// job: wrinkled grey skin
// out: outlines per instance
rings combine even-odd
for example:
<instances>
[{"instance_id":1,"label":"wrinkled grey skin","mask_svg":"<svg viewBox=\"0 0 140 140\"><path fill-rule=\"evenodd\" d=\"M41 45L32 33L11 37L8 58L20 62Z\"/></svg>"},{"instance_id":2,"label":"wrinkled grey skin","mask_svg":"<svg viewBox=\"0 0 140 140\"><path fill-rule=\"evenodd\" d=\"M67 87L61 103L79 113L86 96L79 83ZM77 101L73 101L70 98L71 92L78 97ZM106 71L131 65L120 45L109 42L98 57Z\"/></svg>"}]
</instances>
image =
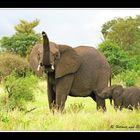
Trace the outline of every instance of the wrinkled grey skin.
<instances>
[{"instance_id":1,"label":"wrinkled grey skin","mask_svg":"<svg viewBox=\"0 0 140 140\"><path fill-rule=\"evenodd\" d=\"M110 87L107 87L103 90L99 96L104 99L111 98L112 98L114 102L114 106L116 110L118 107L121 111L122 109L123 108L127 108L133 110L133 108L139 109L138 108L138 107L140 104L140 89L136 88L138 87L135 87L131 86L133 87L124 88L120 85L114 85Z\"/></svg>"},{"instance_id":2,"label":"wrinkled grey skin","mask_svg":"<svg viewBox=\"0 0 140 140\"><path fill-rule=\"evenodd\" d=\"M97 94L100 94L103 89L108 86L108 82L110 79L111 74L110 69L110 67L105 57L93 47L84 46L80 46L75 48L73 48L67 45L55 44L57 43L50 42L45 32L42 32L43 40L43 45L41 44L35 46L32 51L30 55L30 64L32 69L39 75L41 75L43 71L46 71L48 79L47 78L48 88L48 95L49 107L51 110L53 106L57 107L58 110L62 111L64 108L66 100L68 95L70 96L79 97L91 97L97 104L97 109L103 108L101 109L106 110L105 104L105 100L100 98Z\"/></svg>"}]
</instances>

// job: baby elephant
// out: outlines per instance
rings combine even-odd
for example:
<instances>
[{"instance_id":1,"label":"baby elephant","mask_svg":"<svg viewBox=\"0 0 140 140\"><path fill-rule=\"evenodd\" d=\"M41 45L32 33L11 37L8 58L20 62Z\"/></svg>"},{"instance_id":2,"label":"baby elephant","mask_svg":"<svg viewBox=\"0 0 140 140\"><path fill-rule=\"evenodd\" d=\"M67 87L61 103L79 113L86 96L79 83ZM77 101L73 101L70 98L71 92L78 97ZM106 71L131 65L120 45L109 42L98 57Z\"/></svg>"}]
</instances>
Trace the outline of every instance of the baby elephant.
<instances>
[{"instance_id":1,"label":"baby elephant","mask_svg":"<svg viewBox=\"0 0 140 140\"><path fill-rule=\"evenodd\" d=\"M111 98L113 99L114 103L114 107L115 109L120 108L118 109L122 110L122 108L127 108L133 110L133 107L137 109L138 109L138 106L140 106L140 89L136 88L138 87L135 87L131 86L133 87L124 88L120 85L113 85L113 86L105 88L100 95L100 97L104 99Z\"/></svg>"}]
</instances>

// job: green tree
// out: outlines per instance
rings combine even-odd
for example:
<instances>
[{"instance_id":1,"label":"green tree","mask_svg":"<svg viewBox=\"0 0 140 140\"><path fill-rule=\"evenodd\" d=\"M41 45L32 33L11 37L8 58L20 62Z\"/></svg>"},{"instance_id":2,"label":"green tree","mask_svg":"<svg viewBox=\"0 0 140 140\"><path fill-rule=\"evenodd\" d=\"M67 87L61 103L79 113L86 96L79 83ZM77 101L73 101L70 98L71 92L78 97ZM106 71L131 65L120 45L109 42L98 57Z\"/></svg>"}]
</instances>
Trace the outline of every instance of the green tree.
<instances>
[{"instance_id":1,"label":"green tree","mask_svg":"<svg viewBox=\"0 0 140 140\"><path fill-rule=\"evenodd\" d=\"M134 55L139 55L140 53L140 16L136 16L136 18L129 17L123 18L117 18L107 22L104 25L103 23L102 29L101 31L105 40L109 39L110 40L118 44L121 48L129 53L129 54Z\"/></svg>"},{"instance_id":2,"label":"green tree","mask_svg":"<svg viewBox=\"0 0 140 140\"><path fill-rule=\"evenodd\" d=\"M135 59L131 58L128 53L124 51L121 47L117 46L119 45L109 40L107 40L103 42L104 43L99 44L98 50L102 52L106 57L111 66L112 70L112 74L115 75L116 75L128 69L133 69L133 65L135 61Z\"/></svg>"},{"instance_id":3,"label":"green tree","mask_svg":"<svg viewBox=\"0 0 140 140\"><path fill-rule=\"evenodd\" d=\"M3 49L4 47L6 51L18 54L21 56L25 56L24 57L28 54L28 50L31 49L29 48L36 44L36 42L40 40L40 36L34 34L20 33L21 34L16 34L11 37L3 37L1 40L1 46Z\"/></svg>"},{"instance_id":4,"label":"green tree","mask_svg":"<svg viewBox=\"0 0 140 140\"><path fill-rule=\"evenodd\" d=\"M21 20L21 23L16 26L15 25L16 32L13 36L9 37L2 37L0 41L1 47L3 51L6 51L18 54L21 56L26 57L31 49L31 47L35 45L37 42L41 40L41 35L36 33L35 32L33 29L35 27L39 24L39 20L36 20L32 22L28 22L24 20Z\"/></svg>"},{"instance_id":5,"label":"green tree","mask_svg":"<svg viewBox=\"0 0 140 140\"><path fill-rule=\"evenodd\" d=\"M38 27L39 21L38 19L33 20L35 21L29 22L25 20L20 20L20 23L14 27L16 28L15 29L17 33L29 33L27 34L31 33L35 33L35 31L33 30L37 25Z\"/></svg>"}]
</instances>

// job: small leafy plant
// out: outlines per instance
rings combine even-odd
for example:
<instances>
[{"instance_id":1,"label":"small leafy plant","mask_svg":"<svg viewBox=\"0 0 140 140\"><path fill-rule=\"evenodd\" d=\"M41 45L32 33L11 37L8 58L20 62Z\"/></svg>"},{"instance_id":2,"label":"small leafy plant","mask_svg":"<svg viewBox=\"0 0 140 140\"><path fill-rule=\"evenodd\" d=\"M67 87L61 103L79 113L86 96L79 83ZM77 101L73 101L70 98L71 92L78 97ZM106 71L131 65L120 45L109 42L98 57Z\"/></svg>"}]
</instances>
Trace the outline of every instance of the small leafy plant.
<instances>
[{"instance_id":1,"label":"small leafy plant","mask_svg":"<svg viewBox=\"0 0 140 140\"><path fill-rule=\"evenodd\" d=\"M70 104L68 108L69 113L70 112L74 112L75 113L80 111L83 110L85 105L82 103L73 103L75 104Z\"/></svg>"},{"instance_id":2,"label":"small leafy plant","mask_svg":"<svg viewBox=\"0 0 140 140\"><path fill-rule=\"evenodd\" d=\"M37 81L38 83L38 78L35 76L31 74L29 74L25 77L18 77L17 73L14 70L14 72L5 78L5 80L4 84L5 90L8 94L8 101L6 102L9 109L13 110L13 109L17 108L21 110L26 110L26 102L30 101L34 101L35 100L33 92L33 90L36 86Z\"/></svg>"}]
</instances>

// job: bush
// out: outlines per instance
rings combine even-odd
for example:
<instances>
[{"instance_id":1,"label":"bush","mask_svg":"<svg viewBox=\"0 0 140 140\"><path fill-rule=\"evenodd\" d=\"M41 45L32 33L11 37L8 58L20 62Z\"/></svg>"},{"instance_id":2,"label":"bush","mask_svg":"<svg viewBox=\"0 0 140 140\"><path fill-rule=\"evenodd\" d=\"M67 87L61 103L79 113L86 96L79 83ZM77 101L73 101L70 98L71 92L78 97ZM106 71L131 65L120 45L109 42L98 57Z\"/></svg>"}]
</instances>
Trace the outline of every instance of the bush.
<instances>
[{"instance_id":1,"label":"bush","mask_svg":"<svg viewBox=\"0 0 140 140\"><path fill-rule=\"evenodd\" d=\"M106 57L111 66L112 70L112 74L115 75L116 75L128 69L130 70L132 69L134 64L135 64L135 59L134 59L127 54L129 53L127 53L123 50L115 43L111 41L107 40L103 42L104 43L99 44L98 50L102 52Z\"/></svg>"},{"instance_id":2,"label":"bush","mask_svg":"<svg viewBox=\"0 0 140 140\"><path fill-rule=\"evenodd\" d=\"M6 102L8 107L8 108L14 110L12 109L19 108L21 110L26 110L26 102L30 101L34 101L34 97L33 92L34 88L35 88L38 81L38 78L36 76L29 74L25 77L18 77L17 79L17 75L15 71L13 72L8 76L6 78L4 83L4 87L6 91L8 94L8 99L7 97L8 101Z\"/></svg>"},{"instance_id":3,"label":"bush","mask_svg":"<svg viewBox=\"0 0 140 140\"><path fill-rule=\"evenodd\" d=\"M140 55L138 58L136 55L135 59L135 63L133 64L133 68L136 72L140 74Z\"/></svg>"},{"instance_id":4,"label":"bush","mask_svg":"<svg viewBox=\"0 0 140 140\"><path fill-rule=\"evenodd\" d=\"M72 112L76 113L82 110L83 110L83 109L85 105L82 103L73 103L75 104L70 104L67 110L68 112Z\"/></svg>"},{"instance_id":5,"label":"bush","mask_svg":"<svg viewBox=\"0 0 140 140\"><path fill-rule=\"evenodd\" d=\"M127 87L134 86L136 84L137 76L138 78L138 73L133 70L129 71L131 70L126 70L126 71L121 73L116 76L114 76L113 83L117 84L121 84Z\"/></svg>"},{"instance_id":6,"label":"bush","mask_svg":"<svg viewBox=\"0 0 140 140\"><path fill-rule=\"evenodd\" d=\"M30 72L30 68L27 60L26 59L14 54L8 53L1 53L0 56L0 75L1 79L6 77L7 76L14 70L15 70L18 75L22 77L23 75L24 77L29 70Z\"/></svg>"}]
</instances>

